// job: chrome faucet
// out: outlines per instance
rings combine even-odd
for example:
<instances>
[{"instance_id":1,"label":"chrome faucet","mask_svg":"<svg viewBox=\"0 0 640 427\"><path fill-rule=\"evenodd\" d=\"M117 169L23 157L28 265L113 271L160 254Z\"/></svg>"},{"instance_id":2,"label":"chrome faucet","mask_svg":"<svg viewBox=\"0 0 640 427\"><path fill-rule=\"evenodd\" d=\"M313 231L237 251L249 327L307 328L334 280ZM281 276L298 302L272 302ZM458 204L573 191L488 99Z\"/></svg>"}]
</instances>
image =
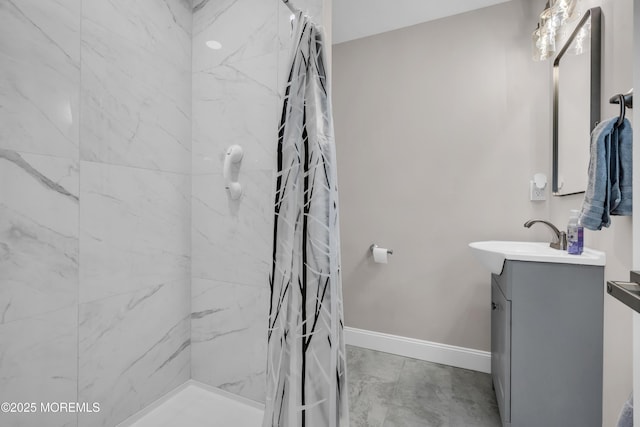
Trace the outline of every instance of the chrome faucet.
<instances>
[{"instance_id":1,"label":"chrome faucet","mask_svg":"<svg viewBox=\"0 0 640 427\"><path fill-rule=\"evenodd\" d=\"M524 223L524 227L529 228L536 223L542 223L546 225L555 233L555 237L554 241L550 243L550 247L555 249L562 250L567 250L567 237L566 232L560 230L551 223L547 221L543 220L530 220Z\"/></svg>"}]
</instances>

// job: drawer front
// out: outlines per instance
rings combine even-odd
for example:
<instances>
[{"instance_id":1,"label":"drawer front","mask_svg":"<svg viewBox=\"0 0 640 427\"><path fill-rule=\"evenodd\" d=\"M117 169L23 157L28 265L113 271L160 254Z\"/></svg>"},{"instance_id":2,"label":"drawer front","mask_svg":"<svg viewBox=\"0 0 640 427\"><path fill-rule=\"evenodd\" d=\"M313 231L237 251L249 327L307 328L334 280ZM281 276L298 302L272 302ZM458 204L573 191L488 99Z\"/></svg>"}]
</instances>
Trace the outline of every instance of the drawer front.
<instances>
[{"instance_id":1,"label":"drawer front","mask_svg":"<svg viewBox=\"0 0 640 427\"><path fill-rule=\"evenodd\" d=\"M492 377L500 413L503 424L510 423L511 419L511 302L506 299L495 280L492 283L492 304L491 329Z\"/></svg>"}]
</instances>

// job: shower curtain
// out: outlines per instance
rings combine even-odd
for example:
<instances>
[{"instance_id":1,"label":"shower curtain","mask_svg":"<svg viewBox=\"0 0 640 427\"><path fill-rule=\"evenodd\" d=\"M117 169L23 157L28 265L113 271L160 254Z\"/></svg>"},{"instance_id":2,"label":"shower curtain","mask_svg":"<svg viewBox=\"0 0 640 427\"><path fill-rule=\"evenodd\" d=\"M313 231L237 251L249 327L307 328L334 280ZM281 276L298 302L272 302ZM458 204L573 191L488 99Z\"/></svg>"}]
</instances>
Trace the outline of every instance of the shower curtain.
<instances>
[{"instance_id":1,"label":"shower curtain","mask_svg":"<svg viewBox=\"0 0 640 427\"><path fill-rule=\"evenodd\" d=\"M323 37L317 26L300 12L296 20L296 30L278 137L273 253L272 269L269 280L271 295L269 314L267 382L267 393L263 427L348 427L345 351L343 332L343 311L340 268L337 184L333 127Z\"/></svg>"}]
</instances>

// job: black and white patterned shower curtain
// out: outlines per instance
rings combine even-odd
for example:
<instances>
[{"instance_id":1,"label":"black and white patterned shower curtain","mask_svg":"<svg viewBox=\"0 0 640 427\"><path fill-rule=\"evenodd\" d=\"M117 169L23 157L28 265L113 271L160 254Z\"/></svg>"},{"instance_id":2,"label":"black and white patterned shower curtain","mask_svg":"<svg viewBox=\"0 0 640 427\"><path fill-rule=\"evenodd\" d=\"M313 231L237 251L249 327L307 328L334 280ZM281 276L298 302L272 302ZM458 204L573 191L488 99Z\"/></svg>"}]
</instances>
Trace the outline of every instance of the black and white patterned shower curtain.
<instances>
[{"instance_id":1,"label":"black and white patterned shower curtain","mask_svg":"<svg viewBox=\"0 0 640 427\"><path fill-rule=\"evenodd\" d=\"M289 77L284 99L278 139L273 254L273 261L270 279L271 297L269 315L267 383L266 406L263 427L348 427L345 350L343 334L343 311L340 268L337 183L333 129L323 36L318 27L306 16L298 14Z\"/></svg>"}]
</instances>

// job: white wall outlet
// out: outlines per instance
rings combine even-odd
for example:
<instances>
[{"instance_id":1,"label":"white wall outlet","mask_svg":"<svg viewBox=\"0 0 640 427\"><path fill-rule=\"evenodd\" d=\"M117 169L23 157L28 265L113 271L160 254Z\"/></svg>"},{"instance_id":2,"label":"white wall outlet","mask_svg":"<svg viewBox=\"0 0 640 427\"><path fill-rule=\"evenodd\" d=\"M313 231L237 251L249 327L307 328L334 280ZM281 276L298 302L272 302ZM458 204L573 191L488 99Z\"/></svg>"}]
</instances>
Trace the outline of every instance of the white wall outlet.
<instances>
[{"instance_id":1,"label":"white wall outlet","mask_svg":"<svg viewBox=\"0 0 640 427\"><path fill-rule=\"evenodd\" d=\"M543 188L539 188L533 180L532 181L531 179L529 189L530 187L530 200L533 201L542 201L546 200L546 184Z\"/></svg>"}]
</instances>

